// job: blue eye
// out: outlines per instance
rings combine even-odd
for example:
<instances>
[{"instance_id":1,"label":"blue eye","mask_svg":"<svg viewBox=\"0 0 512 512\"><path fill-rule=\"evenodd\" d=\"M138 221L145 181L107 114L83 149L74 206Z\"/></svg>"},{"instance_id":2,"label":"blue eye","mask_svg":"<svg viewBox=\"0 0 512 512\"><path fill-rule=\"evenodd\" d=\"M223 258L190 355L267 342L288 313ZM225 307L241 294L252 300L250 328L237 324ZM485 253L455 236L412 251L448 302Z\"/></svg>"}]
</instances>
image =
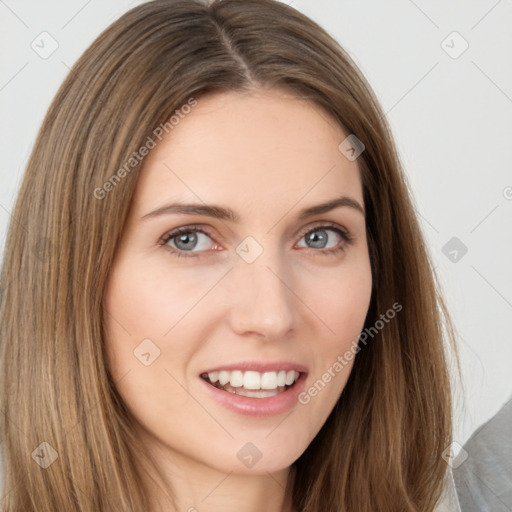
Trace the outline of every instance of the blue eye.
<instances>
[{"instance_id":1,"label":"blue eye","mask_svg":"<svg viewBox=\"0 0 512 512\"><path fill-rule=\"evenodd\" d=\"M328 249L321 252L331 252L332 249L337 250L340 248L336 242L335 237L330 236L329 233L336 233L337 236L341 238L344 243L340 247L344 249L344 244L350 242L351 240L346 232L336 227L330 226L320 226L308 231L305 235L301 236L306 240L306 243L311 243L306 247L314 249ZM334 238L334 246L327 247L331 238Z\"/></svg>"},{"instance_id":2,"label":"blue eye","mask_svg":"<svg viewBox=\"0 0 512 512\"><path fill-rule=\"evenodd\" d=\"M179 257L198 257L203 253L207 252L213 241L211 237L202 227L193 226L178 228L170 232L163 237L160 243L173 255ZM345 250L353 241L353 237L345 230L335 225L321 225L307 230L301 234L300 239L305 239L307 246L302 245L301 248L312 249L314 253L325 255L331 255ZM340 239L336 242L336 235Z\"/></svg>"},{"instance_id":3,"label":"blue eye","mask_svg":"<svg viewBox=\"0 0 512 512\"><path fill-rule=\"evenodd\" d=\"M181 251L190 251L205 243L201 244L201 235L206 235L205 233L198 230L187 229L187 230L181 233L175 234L170 237L169 241L172 241L175 247ZM201 247L198 249L201 250Z\"/></svg>"},{"instance_id":4,"label":"blue eye","mask_svg":"<svg viewBox=\"0 0 512 512\"><path fill-rule=\"evenodd\" d=\"M207 251L210 244L201 239L201 235L211 240L210 236L205 231L198 227L190 226L192 227L186 227L178 228L164 236L161 243L174 255L178 257L198 257L199 255L193 253ZM193 250L199 247L199 250Z\"/></svg>"}]
</instances>

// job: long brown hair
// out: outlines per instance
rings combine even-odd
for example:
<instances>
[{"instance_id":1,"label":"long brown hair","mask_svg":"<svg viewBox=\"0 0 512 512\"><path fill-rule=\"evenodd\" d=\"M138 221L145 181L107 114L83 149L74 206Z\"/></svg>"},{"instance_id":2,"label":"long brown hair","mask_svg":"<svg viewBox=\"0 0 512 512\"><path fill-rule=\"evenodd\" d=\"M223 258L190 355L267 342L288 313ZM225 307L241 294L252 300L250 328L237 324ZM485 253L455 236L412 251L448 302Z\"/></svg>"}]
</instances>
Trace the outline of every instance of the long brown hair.
<instances>
[{"instance_id":1,"label":"long brown hair","mask_svg":"<svg viewBox=\"0 0 512 512\"><path fill-rule=\"evenodd\" d=\"M273 0L219 0L208 5L198 0L155 0L132 9L103 32L75 64L49 108L28 163L8 234L1 280L3 290L0 321L2 408L1 430L4 477L3 511L52 512L144 511L149 501L136 460L142 455L133 435L130 416L120 399L105 362L102 295L113 257L120 239L141 164L138 160L113 180L126 163L183 104L211 93L281 87L319 105L350 134L355 134L366 148L358 159L363 185L367 232L373 276L372 298L364 327L371 328L392 303L403 307L393 320L371 337L359 353L344 391L321 431L294 465L297 471L292 491L294 507L303 512L337 511L353 512L432 511L441 492L446 466L441 453L451 442L451 404L445 340L455 339L386 119L365 79L337 42L311 20L290 7ZM45 460L46 470L35 462Z\"/></svg>"}]
</instances>

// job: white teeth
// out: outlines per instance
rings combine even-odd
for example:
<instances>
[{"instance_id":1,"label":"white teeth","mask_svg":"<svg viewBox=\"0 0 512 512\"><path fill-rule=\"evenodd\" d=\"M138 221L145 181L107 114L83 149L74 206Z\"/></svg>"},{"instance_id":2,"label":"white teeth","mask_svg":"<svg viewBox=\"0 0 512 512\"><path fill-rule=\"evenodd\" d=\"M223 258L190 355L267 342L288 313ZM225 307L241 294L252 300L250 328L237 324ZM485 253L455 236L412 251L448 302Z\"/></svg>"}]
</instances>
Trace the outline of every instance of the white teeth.
<instances>
[{"instance_id":1,"label":"white teeth","mask_svg":"<svg viewBox=\"0 0 512 512\"><path fill-rule=\"evenodd\" d=\"M261 378L259 373L254 371L246 371L243 375L243 387L249 390L257 390L261 388Z\"/></svg>"},{"instance_id":2,"label":"white teeth","mask_svg":"<svg viewBox=\"0 0 512 512\"><path fill-rule=\"evenodd\" d=\"M219 372L211 372L207 374L209 375L208 376L209 380L213 383L217 382L219 379Z\"/></svg>"},{"instance_id":3,"label":"white teeth","mask_svg":"<svg viewBox=\"0 0 512 512\"><path fill-rule=\"evenodd\" d=\"M236 370L231 372L230 383L231 387L239 387L243 386L243 381L244 377L242 372L240 371L236 371Z\"/></svg>"},{"instance_id":4,"label":"white teeth","mask_svg":"<svg viewBox=\"0 0 512 512\"><path fill-rule=\"evenodd\" d=\"M230 372L226 371L220 371L219 374L219 383L222 387L223 386L229 382L230 378Z\"/></svg>"},{"instance_id":5,"label":"white teeth","mask_svg":"<svg viewBox=\"0 0 512 512\"><path fill-rule=\"evenodd\" d=\"M207 373L208 379L213 384L218 383L220 388L228 384L235 388L243 388L247 390L275 390L280 387L290 386L298 380L300 373L292 370L288 371L282 370L278 372L273 371L260 373L255 371L247 371L243 372L238 370L232 371L221 370Z\"/></svg>"},{"instance_id":6,"label":"white teeth","mask_svg":"<svg viewBox=\"0 0 512 512\"><path fill-rule=\"evenodd\" d=\"M278 386L278 380L277 373L275 372L266 372L262 374L261 381L261 389L265 389L269 390L276 389Z\"/></svg>"},{"instance_id":7,"label":"white teeth","mask_svg":"<svg viewBox=\"0 0 512 512\"><path fill-rule=\"evenodd\" d=\"M255 391L247 390L244 388L237 388L236 393L237 395L249 397L254 398L266 398L274 396L280 393L277 391L277 389L271 390L261 390Z\"/></svg>"},{"instance_id":8,"label":"white teeth","mask_svg":"<svg viewBox=\"0 0 512 512\"><path fill-rule=\"evenodd\" d=\"M285 379L286 385L290 385L294 383L295 379L295 372L293 371L288 371L286 374L286 381Z\"/></svg>"}]
</instances>

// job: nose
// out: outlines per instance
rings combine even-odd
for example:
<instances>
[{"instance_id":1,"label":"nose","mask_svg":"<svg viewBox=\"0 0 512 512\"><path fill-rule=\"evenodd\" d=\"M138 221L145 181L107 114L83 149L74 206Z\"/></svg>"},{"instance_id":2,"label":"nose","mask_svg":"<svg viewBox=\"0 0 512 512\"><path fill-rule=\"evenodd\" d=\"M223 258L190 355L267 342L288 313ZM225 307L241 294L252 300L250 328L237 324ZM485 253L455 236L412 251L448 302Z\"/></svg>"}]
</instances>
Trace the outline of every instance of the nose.
<instances>
[{"instance_id":1,"label":"nose","mask_svg":"<svg viewBox=\"0 0 512 512\"><path fill-rule=\"evenodd\" d=\"M278 253L270 254L270 250L265 250L256 261L249 263L241 259L235 263L235 267L230 273L230 301L229 316L232 329L238 334L246 336L251 334L270 341L282 339L287 336L294 327L297 313L297 300L293 289L294 285L291 273L287 270Z\"/></svg>"}]
</instances>

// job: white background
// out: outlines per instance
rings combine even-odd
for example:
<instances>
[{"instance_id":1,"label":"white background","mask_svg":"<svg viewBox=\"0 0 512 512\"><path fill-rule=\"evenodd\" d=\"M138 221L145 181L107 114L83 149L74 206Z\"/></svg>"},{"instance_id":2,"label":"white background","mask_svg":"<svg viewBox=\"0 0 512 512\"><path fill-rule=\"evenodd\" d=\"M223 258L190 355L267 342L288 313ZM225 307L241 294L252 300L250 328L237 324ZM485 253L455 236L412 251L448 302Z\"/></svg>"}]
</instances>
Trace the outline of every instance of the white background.
<instances>
[{"instance_id":1,"label":"white background","mask_svg":"<svg viewBox=\"0 0 512 512\"><path fill-rule=\"evenodd\" d=\"M442 1L408 0L374 1L294 0L291 5L315 20L335 37L358 64L374 89L390 122L411 186L427 240L438 269L459 335L465 389L459 393L455 437L461 445L476 428L492 416L512 396L512 339L509 328L512 308L512 0ZM0 0L0 184L0 242L2 247L19 183L38 129L53 96L74 62L99 33L129 8L143 2L123 0L44 0ZM32 49L31 44L42 46L41 35L45 30L58 42L58 49L44 60ZM443 252L443 247L453 237L457 237L469 250L454 263ZM48 38L44 48L50 48Z\"/></svg>"}]
</instances>

